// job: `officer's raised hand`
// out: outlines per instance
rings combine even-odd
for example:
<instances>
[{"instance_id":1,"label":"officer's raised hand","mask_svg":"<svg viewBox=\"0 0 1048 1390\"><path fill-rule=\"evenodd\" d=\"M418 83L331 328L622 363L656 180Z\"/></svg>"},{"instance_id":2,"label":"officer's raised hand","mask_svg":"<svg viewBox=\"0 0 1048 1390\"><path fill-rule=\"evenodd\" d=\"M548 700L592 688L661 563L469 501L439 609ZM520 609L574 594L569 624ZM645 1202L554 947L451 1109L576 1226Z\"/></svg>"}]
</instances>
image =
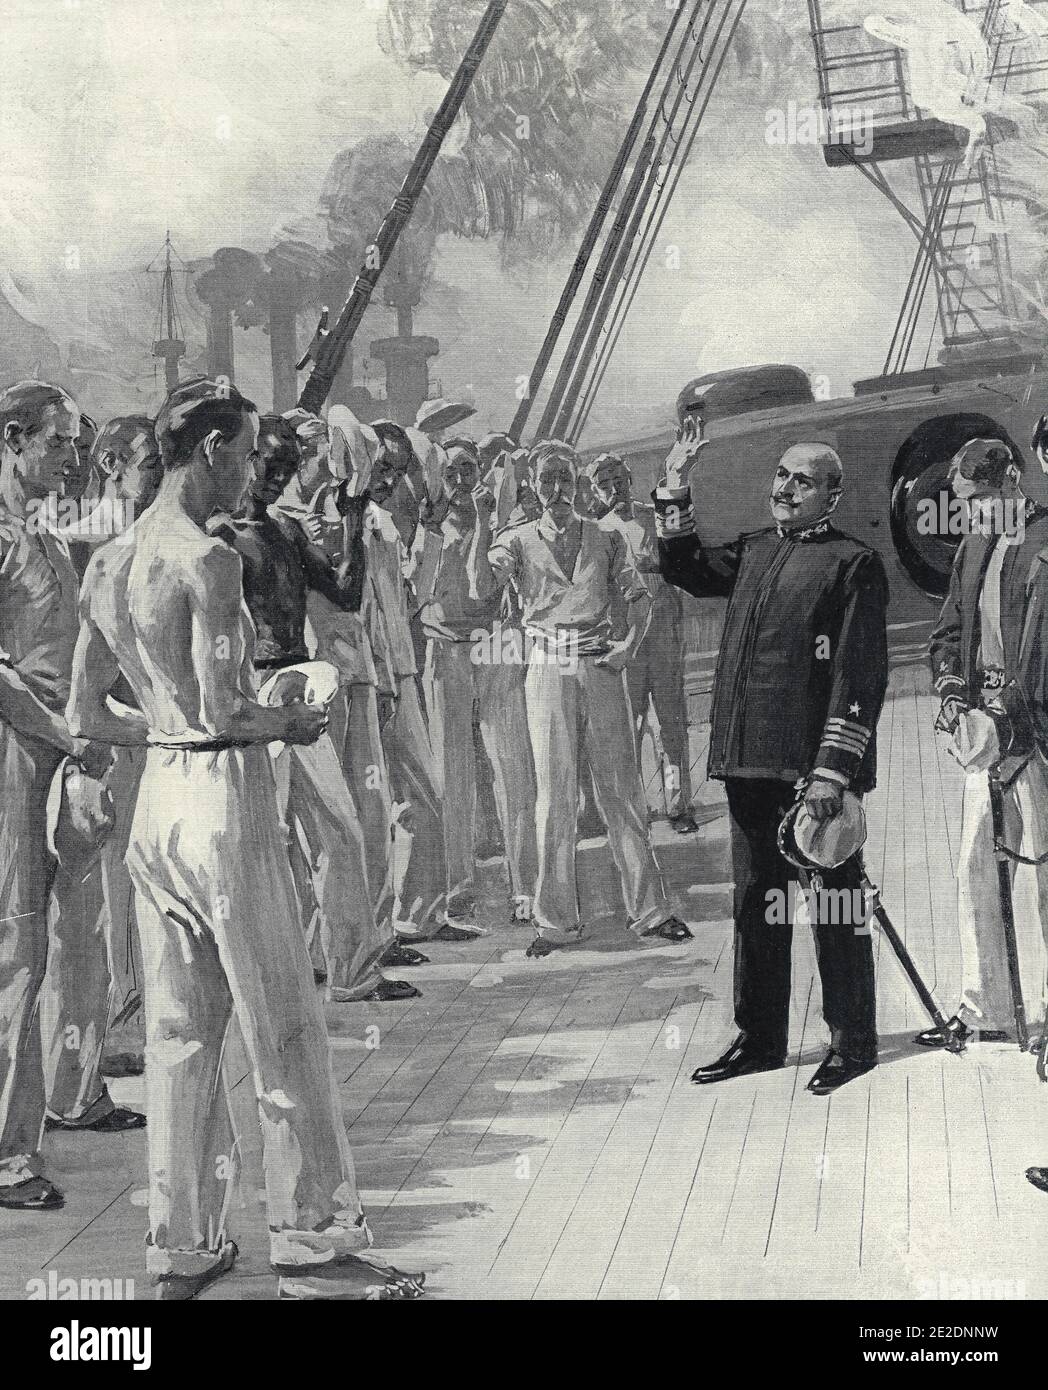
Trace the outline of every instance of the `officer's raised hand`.
<instances>
[{"instance_id":1,"label":"officer's raised hand","mask_svg":"<svg viewBox=\"0 0 1048 1390\"><path fill-rule=\"evenodd\" d=\"M671 489L684 489L690 487L692 472L700 452L710 442L704 438L704 422L701 416L693 413L686 416L677 433L676 440L666 460L664 485Z\"/></svg>"},{"instance_id":2,"label":"officer's raised hand","mask_svg":"<svg viewBox=\"0 0 1048 1390\"><path fill-rule=\"evenodd\" d=\"M806 809L814 821L819 822L831 819L840 813L842 806L843 788L833 780L815 776L811 779L804 793L804 801Z\"/></svg>"}]
</instances>

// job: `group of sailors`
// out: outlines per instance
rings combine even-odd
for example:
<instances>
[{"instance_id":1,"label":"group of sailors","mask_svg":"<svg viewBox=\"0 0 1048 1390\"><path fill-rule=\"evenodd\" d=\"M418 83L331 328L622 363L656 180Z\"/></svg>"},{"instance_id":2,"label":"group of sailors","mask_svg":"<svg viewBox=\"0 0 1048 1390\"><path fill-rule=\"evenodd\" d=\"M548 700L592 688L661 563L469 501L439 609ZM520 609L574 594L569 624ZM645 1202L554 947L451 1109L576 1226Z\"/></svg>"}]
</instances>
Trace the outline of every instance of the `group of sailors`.
<instances>
[{"instance_id":1,"label":"group of sailors","mask_svg":"<svg viewBox=\"0 0 1048 1390\"><path fill-rule=\"evenodd\" d=\"M264 415L230 383L199 378L172 391L155 420L125 416L97 430L63 389L24 381L0 394L0 740L5 796L0 812L0 1207L42 1212L64 1203L40 1156L44 1128L118 1133L146 1125L146 1115L113 1104L104 1076L145 1070L150 1184L147 1263L161 1298L189 1298L235 1263L228 1222L240 1155L222 1076L223 1047L234 1014L253 1070L263 1144L271 1264L289 1298L418 1298L425 1281L372 1255L333 1079L322 1003L401 1002L420 993L401 973L425 962L427 942L467 943L515 922L532 924L531 959L577 943L585 932L576 871L580 808L589 799L603 824L624 907L620 926L650 946L690 941L653 853L639 742L653 708L659 724L667 817L678 834L693 834L680 592L728 600L710 718L709 774L726 785L734 879L734 1041L691 1079L702 1086L786 1065L792 927L773 911L796 868L861 903L861 796L875 784L877 723L887 688L887 576L879 554L832 523L845 484L842 458L823 441L792 444L772 468L769 526L716 548L698 542L692 480L705 448L702 389L681 393L678 434L650 506L634 499L627 462L611 453L585 461L558 439L521 449L509 436L450 434L468 410L424 410L415 426L360 421L345 407ZM1010 1037L1020 1026L1007 938L1010 917L997 864L1008 837L1013 873L1033 867L1032 909L1016 918L1043 1017L1046 868L1043 772L1048 744L1048 567L1043 562L1048 512L1025 499L1019 450L996 438L970 441L950 465L954 494L973 502L1006 499L1024 522L1021 534L964 537L931 654L944 728L967 775L958 892L965 986L955 1016L915 1040L929 1048ZM824 1097L875 1067L878 1053L873 952L864 908L852 921L820 918L813 925L830 1046L807 1088ZM504 861L504 908L485 912L478 873L478 809L487 765ZM106 1035L142 1001L145 1032L114 1057ZM1048 471L1048 424L1042 421L1033 449ZM1002 804L991 816L987 770Z\"/></svg>"},{"instance_id":2,"label":"group of sailors","mask_svg":"<svg viewBox=\"0 0 1048 1390\"><path fill-rule=\"evenodd\" d=\"M421 428L358 421L346 407L265 416L227 382L198 379L173 390L155 420L129 415L97 428L63 389L24 381L0 393L0 728L6 797L0 817L5 952L0 962L0 1206L43 1211L64 1202L40 1159L42 1129L120 1132L146 1125L145 1114L113 1104L104 1076L145 1071L150 1163L149 1266L162 1297L189 1297L233 1262L226 1218L237 1153L221 1078L222 1042L235 1012L254 1068L265 1148L271 1255L286 1292L315 1297L318 1274L389 1296L417 1296L422 1284L361 1254L369 1242L330 1075L318 984L329 1003L398 1002L420 993L400 972L428 960L420 945L472 941L509 922L532 923L531 958L578 940L584 931L574 868L583 782L605 826L627 913L621 924L649 943L691 939L669 901L652 847L638 755L643 725L655 705L668 813L674 831L692 833L680 596L659 577L653 508L635 504L625 461L605 454L586 466L559 440L522 450L506 435L448 437L452 411L422 413ZM478 772L486 763L504 859L505 915L482 910L477 876ZM143 1002L145 1037L124 1021Z\"/></svg>"}]
</instances>

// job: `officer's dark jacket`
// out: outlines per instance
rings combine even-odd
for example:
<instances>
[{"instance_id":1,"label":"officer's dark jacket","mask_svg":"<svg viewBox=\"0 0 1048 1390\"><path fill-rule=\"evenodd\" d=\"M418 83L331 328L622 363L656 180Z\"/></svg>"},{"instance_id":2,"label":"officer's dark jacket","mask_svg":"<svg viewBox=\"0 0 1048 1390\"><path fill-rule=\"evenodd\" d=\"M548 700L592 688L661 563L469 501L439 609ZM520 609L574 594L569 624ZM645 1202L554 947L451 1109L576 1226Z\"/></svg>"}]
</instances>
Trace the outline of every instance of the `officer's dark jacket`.
<instances>
[{"instance_id":1,"label":"officer's dark jacket","mask_svg":"<svg viewBox=\"0 0 1048 1390\"><path fill-rule=\"evenodd\" d=\"M1002 751L1012 754L1026 754L1038 746L1048 754L1048 510L1029 504L1022 542L1007 546L1001 570L1001 621L1004 656L1003 686L986 706L997 719ZM955 694L973 707L982 703L983 673L979 663L980 633L980 598L985 575L998 537L976 532L964 536L955 555L948 592L929 649L935 688L943 698Z\"/></svg>"},{"instance_id":2,"label":"officer's dark jacket","mask_svg":"<svg viewBox=\"0 0 1048 1390\"><path fill-rule=\"evenodd\" d=\"M660 517L659 564L665 580L698 597L726 596L729 600L719 651L712 706L709 777L763 777L794 781L818 772L862 792L874 786L876 765L875 731L888 680L886 617L888 585L879 555L824 521L806 531L782 534L774 527L745 535L732 545L704 549L693 534L671 534L679 527L680 504L667 527L665 517L673 502L656 495Z\"/></svg>"}]
</instances>

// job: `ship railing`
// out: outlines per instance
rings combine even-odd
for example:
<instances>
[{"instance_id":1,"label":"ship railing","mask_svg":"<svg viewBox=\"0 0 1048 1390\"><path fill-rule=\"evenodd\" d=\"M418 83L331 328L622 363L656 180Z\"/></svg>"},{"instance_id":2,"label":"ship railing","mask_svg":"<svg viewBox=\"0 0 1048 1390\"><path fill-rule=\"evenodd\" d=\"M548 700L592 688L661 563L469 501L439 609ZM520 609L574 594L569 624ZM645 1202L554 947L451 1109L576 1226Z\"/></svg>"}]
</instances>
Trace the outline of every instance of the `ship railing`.
<instances>
[{"instance_id":1,"label":"ship railing","mask_svg":"<svg viewBox=\"0 0 1048 1390\"><path fill-rule=\"evenodd\" d=\"M823 22L821 0L808 0L811 36L815 54L820 103L828 121L832 124L836 108L846 105L852 109L860 103L868 120L875 123L896 123L910 119L915 114L908 98L902 54L898 48L876 43L860 24L827 24Z\"/></svg>"}]
</instances>

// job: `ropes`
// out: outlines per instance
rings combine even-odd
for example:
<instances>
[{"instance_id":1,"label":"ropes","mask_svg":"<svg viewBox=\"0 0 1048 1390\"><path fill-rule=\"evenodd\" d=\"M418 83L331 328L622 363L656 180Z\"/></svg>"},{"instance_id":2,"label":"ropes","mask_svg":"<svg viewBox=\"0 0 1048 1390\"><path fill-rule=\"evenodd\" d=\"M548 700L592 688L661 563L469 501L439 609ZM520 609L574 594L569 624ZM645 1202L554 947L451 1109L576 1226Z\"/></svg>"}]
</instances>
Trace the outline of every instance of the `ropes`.
<instances>
[{"instance_id":1,"label":"ropes","mask_svg":"<svg viewBox=\"0 0 1048 1390\"><path fill-rule=\"evenodd\" d=\"M679 133L673 134L673 117L666 126L664 145L671 145L668 159L649 179L646 204L638 210L631 238L612 287L614 301L607 324L598 324L590 342L596 349L577 386L578 405L561 411L557 430L574 445L582 433L621 335L682 174L689 157L746 4L746 0L711 0L704 26L704 34L717 15L715 30L693 93L689 95L684 80L674 110L674 118L683 103L687 103ZM643 226L636 230L643 217Z\"/></svg>"},{"instance_id":2,"label":"ropes","mask_svg":"<svg viewBox=\"0 0 1048 1390\"><path fill-rule=\"evenodd\" d=\"M601 384L699 128L747 0L693 0L685 29L672 55L668 54L668 34L647 84L628 136L633 138L649 93L662 77L660 93L590 281L587 293L545 404L536 437L554 436L577 441ZM530 378L528 403L517 413L521 422L527 414L566 314L567 305L582 279L579 255ZM625 166L621 151L610 182L617 184ZM587 257L596 242L593 222L583 249ZM605 198L597 208L601 221L609 209Z\"/></svg>"}]
</instances>

